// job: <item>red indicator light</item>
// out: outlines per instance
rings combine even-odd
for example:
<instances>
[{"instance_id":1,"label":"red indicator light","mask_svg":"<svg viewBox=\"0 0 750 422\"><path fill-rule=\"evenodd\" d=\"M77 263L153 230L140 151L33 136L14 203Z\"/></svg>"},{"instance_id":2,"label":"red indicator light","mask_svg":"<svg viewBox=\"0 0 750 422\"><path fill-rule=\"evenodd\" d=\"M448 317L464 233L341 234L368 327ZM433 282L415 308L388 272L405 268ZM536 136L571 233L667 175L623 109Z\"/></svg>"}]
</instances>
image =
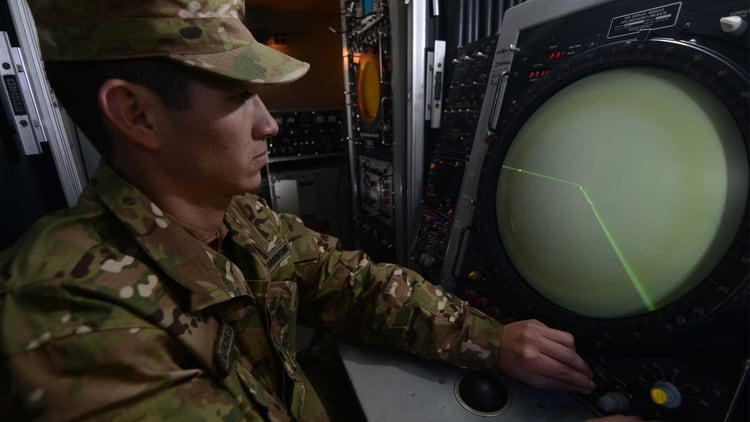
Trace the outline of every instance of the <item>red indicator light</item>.
<instances>
[{"instance_id":1,"label":"red indicator light","mask_svg":"<svg viewBox=\"0 0 750 422\"><path fill-rule=\"evenodd\" d=\"M536 69L538 70L533 70L529 71L528 75L528 79L531 80L532 79L536 79L546 75L549 73L549 69Z\"/></svg>"},{"instance_id":2,"label":"red indicator light","mask_svg":"<svg viewBox=\"0 0 750 422\"><path fill-rule=\"evenodd\" d=\"M566 54L567 53L563 50L559 50L559 51L550 52L548 55L548 60L553 60L561 58L565 56Z\"/></svg>"}]
</instances>

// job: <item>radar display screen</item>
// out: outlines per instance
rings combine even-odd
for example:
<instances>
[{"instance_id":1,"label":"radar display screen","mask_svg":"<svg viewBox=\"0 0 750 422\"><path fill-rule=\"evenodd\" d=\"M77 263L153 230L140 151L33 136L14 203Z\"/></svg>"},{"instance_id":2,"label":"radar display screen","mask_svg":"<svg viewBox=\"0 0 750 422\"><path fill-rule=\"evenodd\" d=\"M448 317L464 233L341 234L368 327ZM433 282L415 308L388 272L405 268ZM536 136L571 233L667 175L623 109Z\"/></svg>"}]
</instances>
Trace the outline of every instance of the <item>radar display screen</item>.
<instances>
[{"instance_id":1,"label":"radar display screen","mask_svg":"<svg viewBox=\"0 0 750 422\"><path fill-rule=\"evenodd\" d=\"M727 107L703 85L674 72L642 65L600 71L575 81L546 100L522 126L505 156L496 186L496 217L503 246L514 267L529 285L548 300L578 315L600 318L620 318L653 311L672 302L699 284L726 252L742 220L748 198L748 166L743 138Z\"/></svg>"}]
</instances>

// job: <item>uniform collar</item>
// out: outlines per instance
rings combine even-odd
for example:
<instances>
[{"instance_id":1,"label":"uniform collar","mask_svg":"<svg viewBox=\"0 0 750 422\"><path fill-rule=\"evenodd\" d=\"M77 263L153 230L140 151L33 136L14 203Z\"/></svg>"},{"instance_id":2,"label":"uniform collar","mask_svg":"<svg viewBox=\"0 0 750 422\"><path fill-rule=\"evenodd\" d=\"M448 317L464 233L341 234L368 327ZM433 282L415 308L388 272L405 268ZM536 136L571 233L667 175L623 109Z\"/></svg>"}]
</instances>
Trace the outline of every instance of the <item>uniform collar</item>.
<instances>
[{"instance_id":1,"label":"uniform collar","mask_svg":"<svg viewBox=\"0 0 750 422\"><path fill-rule=\"evenodd\" d=\"M107 165L102 163L90 185L95 194L113 214L119 220L125 225L147 255L171 278L190 292L190 310L195 311L242 296L252 296L244 280L244 276L237 266L222 255L214 251L193 237L177 222L165 213L145 195Z\"/></svg>"}]
</instances>

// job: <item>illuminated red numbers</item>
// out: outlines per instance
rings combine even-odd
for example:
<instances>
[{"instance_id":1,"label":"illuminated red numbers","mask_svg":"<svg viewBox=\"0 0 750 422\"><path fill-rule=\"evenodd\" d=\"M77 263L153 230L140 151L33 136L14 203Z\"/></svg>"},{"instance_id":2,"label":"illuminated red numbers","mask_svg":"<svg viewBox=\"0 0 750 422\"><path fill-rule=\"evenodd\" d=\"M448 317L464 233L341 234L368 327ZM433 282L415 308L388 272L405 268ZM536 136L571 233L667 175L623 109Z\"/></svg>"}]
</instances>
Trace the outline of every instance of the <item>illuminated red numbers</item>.
<instances>
[{"instance_id":1,"label":"illuminated red numbers","mask_svg":"<svg viewBox=\"0 0 750 422\"><path fill-rule=\"evenodd\" d=\"M549 73L549 69L535 69L537 70L533 70L529 71L528 75L528 79L536 79L546 75Z\"/></svg>"},{"instance_id":2,"label":"illuminated red numbers","mask_svg":"<svg viewBox=\"0 0 750 422\"><path fill-rule=\"evenodd\" d=\"M528 79L531 80L537 79L546 75L549 73L549 69L534 69L529 71L528 75ZM556 51L549 52L547 57L548 61L556 60L566 56L566 50L558 50Z\"/></svg>"},{"instance_id":3,"label":"illuminated red numbers","mask_svg":"<svg viewBox=\"0 0 750 422\"><path fill-rule=\"evenodd\" d=\"M561 50L560 51L550 52L548 55L548 60L553 60L561 58L566 55L565 51Z\"/></svg>"}]
</instances>

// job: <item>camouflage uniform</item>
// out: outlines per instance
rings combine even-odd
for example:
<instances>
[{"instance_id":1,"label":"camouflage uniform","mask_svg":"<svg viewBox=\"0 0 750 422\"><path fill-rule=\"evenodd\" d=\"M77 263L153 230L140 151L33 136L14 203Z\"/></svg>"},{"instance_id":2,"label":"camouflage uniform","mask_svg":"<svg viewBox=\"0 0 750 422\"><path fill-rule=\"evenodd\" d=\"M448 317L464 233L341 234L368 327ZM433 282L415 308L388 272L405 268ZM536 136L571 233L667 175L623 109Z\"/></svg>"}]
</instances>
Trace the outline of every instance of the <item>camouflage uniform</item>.
<instances>
[{"instance_id":1,"label":"camouflage uniform","mask_svg":"<svg viewBox=\"0 0 750 422\"><path fill-rule=\"evenodd\" d=\"M1 353L13 381L14 397L27 413L46 420L91 417L119 420L163 420L166 416L200 420L326 420L326 415L317 396L295 360L296 323L330 329L338 334L372 343L392 345L427 358L439 358L461 366L495 367L502 326L409 270L390 264L374 264L363 252L339 250L337 239L308 230L296 216L276 213L254 194L234 198L223 219L229 229L221 254L198 241L135 188L104 164L75 207L41 219L21 241L0 255L0 317L2 321Z\"/></svg>"},{"instance_id":2,"label":"camouflage uniform","mask_svg":"<svg viewBox=\"0 0 750 422\"><path fill-rule=\"evenodd\" d=\"M366 342L394 346L428 358L439 358L461 366L496 367L502 326L411 271L391 264L374 264L360 251L340 251L337 239L308 230L296 216L273 213L261 199L251 194L236 197L227 208L223 221L229 230L218 252L197 239L108 166L103 164L75 207L41 219L16 245L0 254L0 415L14 419L66 420L80 418L115 420L328 420L318 395L295 359L297 322ZM239 0L74 0L28 0L38 26L43 55L48 60L93 60L162 56L224 76L253 83L275 83L297 79L309 66L259 44L238 24L245 3Z\"/></svg>"}]
</instances>

